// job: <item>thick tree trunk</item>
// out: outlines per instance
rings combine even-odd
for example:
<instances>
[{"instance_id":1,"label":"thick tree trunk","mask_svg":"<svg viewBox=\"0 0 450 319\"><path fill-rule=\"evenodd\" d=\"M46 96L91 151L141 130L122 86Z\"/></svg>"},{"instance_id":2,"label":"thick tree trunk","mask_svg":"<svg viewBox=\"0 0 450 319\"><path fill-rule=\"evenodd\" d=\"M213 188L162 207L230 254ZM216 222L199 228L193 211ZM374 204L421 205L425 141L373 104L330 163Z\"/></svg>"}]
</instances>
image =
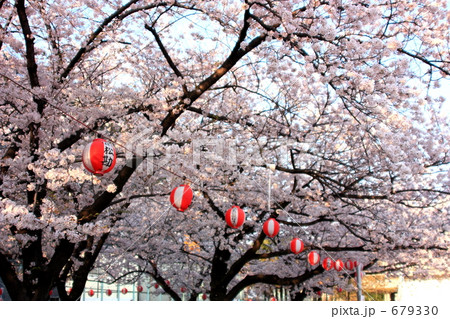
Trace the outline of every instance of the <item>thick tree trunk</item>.
<instances>
[{"instance_id":1,"label":"thick tree trunk","mask_svg":"<svg viewBox=\"0 0 450 319\"><path fill-rule=\"evenodd\" d=\"M224 276L227 272L228 268L227 264L231 255L230 251L225 250L221 250L217 248L214 255L213 260L211 272L211 281L210 285L211 289L210 296L210 300L215 301L222 301L226 299L227 291L228 281L224 281Z\"/></svg>"}]
</instances>

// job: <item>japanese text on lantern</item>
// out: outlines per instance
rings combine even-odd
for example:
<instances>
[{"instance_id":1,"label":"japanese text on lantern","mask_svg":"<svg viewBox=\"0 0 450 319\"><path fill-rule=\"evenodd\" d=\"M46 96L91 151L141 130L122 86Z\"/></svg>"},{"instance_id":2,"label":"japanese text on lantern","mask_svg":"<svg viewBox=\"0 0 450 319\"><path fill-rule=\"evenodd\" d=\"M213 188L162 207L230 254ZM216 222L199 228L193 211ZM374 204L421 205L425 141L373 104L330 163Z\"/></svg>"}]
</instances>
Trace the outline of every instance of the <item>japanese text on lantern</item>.
<instances>
[{"instance_id":1,"label":"japanese text on lantern","mask_svg":"<svg viewBox=\"0 0 450 319\"><path fill-rule=\"evenodd\" d=\"M107 167L111 166L114 159L114 151L113 146L109 143L105 143L104 146L104 154L103 165Z\"/></svg>"}]
</instances>

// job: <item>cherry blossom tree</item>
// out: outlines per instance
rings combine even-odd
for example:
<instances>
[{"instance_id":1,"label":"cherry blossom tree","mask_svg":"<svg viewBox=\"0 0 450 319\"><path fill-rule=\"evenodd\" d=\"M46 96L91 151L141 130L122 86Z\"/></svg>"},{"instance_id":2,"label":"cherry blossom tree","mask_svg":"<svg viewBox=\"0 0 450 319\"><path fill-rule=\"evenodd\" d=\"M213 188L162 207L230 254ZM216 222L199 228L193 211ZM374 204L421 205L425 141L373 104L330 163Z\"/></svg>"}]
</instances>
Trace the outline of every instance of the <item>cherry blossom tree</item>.
<instances>
[{"instance_id":1,"label":"cherry blossom tree","mask_svg":"<svg viewBox=\"0 0 450 319\"><path fill-rule=\"evenodd\" d=\"M88 274L96 266L107 281L145 273L153 277L176 301L180 299L180 287L188 289L192 299L205 292L212 300L233 300L243 289L257 285L283 286L296 291L330 290L335 286L351 286L352 271L330 271L308 265L305 254L314 249L324 257L358 260L367 272L395 274L402 271L414 277L448 271L449 215L449 131L445 100L439 95L450 71L447 1L367 1L341 0L319 1L152 1L146 0L70 1L0 0L1 169L0 180L0 275L13 300L46 300L55 285L62 300L77 300L83 292ZM115 145L118 157L114 170L101 177L90 174L80 162L84 146L99 135ZM194 200L186 212L177 212L167 199L171 190L184 182L194 190ZM236 204L246 211L246 223L235 230L225 225L225 211ZM268 239L261 227L270 216L280 222L280 234ZM295 256L288 247L295 236L305 241L305 251Z\"/></svg>"}]
</instances>

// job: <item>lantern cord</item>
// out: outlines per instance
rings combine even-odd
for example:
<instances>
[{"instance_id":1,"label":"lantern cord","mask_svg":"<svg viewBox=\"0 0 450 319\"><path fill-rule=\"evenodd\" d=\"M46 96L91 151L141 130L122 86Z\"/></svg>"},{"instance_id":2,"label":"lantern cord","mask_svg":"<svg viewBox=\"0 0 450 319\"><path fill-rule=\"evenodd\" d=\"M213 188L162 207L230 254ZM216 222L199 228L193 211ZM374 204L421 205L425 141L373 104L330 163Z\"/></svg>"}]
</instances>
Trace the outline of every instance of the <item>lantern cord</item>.
<instances>
[{"instance_id":1,"label":"lantern cord","mask_svg":"<svg viewBox=\"0 0 450 319\"><path fill-rule=\"evenodd\" d=\"M92 128L88 125L65 111L59 107L47 100L46 102L47 104L61 113L65 116L71 119L87 129L92 132L97 134L100 137L111 142L112 143L120 147L134 155L138 156L139 155L130 150L125 146L112 138L103 134L96 130ZM31 94L33 97L38 98L38 96L30 89L24 86L8 76L4 74L0 73L0 77L1 76L10 81L19 87ZM158 168L163 170L173 175L189 182L194 185L197 185L191 181L189 178L179 175L162 166L155 164Z\"/></svg>"}]
</instances>

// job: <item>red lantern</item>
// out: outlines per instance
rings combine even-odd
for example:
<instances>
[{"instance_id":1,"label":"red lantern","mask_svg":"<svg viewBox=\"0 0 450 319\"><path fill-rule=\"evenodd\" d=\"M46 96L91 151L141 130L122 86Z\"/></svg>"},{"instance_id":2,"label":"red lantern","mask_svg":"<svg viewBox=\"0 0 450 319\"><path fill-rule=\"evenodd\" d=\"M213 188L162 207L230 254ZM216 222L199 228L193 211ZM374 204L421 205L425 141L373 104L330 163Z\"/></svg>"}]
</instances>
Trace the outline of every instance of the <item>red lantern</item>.
<instances>
[{"instance_id":1,"label":"red lantern","mask_svg":"<svg viewBox=\"0 0 450 319\"><path fill-rule=\"evenodd\" d=\"M345 269L352 271L350 270L354 270L352 269L356 266L354 266L354 262L351 260L347 260L344 265L345 267Z\"/></svg>"},{"instance_id":2,"label":"red lantern","mask_svg":"<svg viewBox=\"0 0 450 319\"><path fill-rule=\"evenodd\" d=\"M184 287L181 287L180 290L183 294L184 293L188 290Z\"/></svg>"},{"instance_id":3,"label":"red lantern","mask_svg":"<svg viewBox=\"0 0 450 319\"><path fill-rule=\"evenodd\" d=\"M0 288L0 297L3 293L3 290L4 289Z\"/></svg>"},{"instance_id":4,"label":"red lantern","mask_svg":"<svg viewBox=\"0 0 450 319\"><path fill-rule=\"evenodd\" d=\"M143 287L139 285L138 287L137 285L137 290L138 292L142 292L143 291Z\"/></svg>"},{"instance_id":5,"label":"red lantern","mask_svg":"<svg viewBox=\"0 0 450 319\"><path fill-rule=\"evenodd\" d=\"M342 288L338 287L337 290L338 293L340 293L344 290Z\"/></svg>"},{"instance_id":6,"label":"red lantern","mask_svg":"<svg viewBox=\"0 0 450 319\"><path fill-rule=\"evenodd\" d=\"M358 261L354 261L353 264L353 268L356 268L359 264L359 262Z\"/></svg>"},{"instance_id":7,"label":"red lantern","mask_svg":"<svg viewBox=\"0 0 450 319\"><path fill-rule=\"evenodd\" d=\"M49 296L52 296L53 294L53 290L50 290L49 292Z\"/></svg>"},{"instance_id":8,"label":"red lantern","mask_svg":"<svg viewBox=\"0 0 450 319\"><path fill-rule=\"evenodd\" d=\"M67 294L70 295L72 290L72 288L70 288L67 290Z\"/></svg>"},{"instance_id":9,"label":"red lantern","mask_svg":"<svg viewBox=\"0 0 450 319\"><path fill-rule=\"evenodd\" d=\"M127 288L122 288L121 290L122 294L127 294L128 291Z\"/></svg>"},{"instance_id":10,"label":"red lantern","mask_svg":"<svg viewBox=\"0 0 450 319\"><path fill-rule=\"evenodd\" d=\"M157 289L159 288L159 285L156 283L155 282L154 288Z\"/></svg>"},{"instance_id":11,"label":"red lantern","mask_svg":"<svg viewBox=\"0 0 450 319\"><path fill-rule=\"evenodd\" d=\"M189 185L180 185L180 186L173 189L170 195L170 200L172 204L177 210L182 212L186 210L189 206L191 203L193 197L193 193L192 190Z\"/></svg>"},{"instance_id":12,"label":"red lantern","mask_svg":"<svg viewBox=\"0 0 450 319\"><path fill-rule=\"evenodd\" d=\"M93 294L95 294L93 289L90 289L88 293L88 295L91 297L95 295Z\"/></svg>"},{"instance_id":13,"label":"red lantern","mask_svg":"<svg viewBox=\"0 0 450 319\"><path fill-rule=\"evenodd\" d=\"M317 295L320 296L322 295L322 291L318 290L320 291L317 291Z\"/></svg>"},{"instance_id":14,"label":"red lantern","mask_svg":"<svg viewBox=\"0 0 450 319\"><path fill-rule=\"evenodd\" d=\"M333 269L335 265L335 263L331 258L327 257L322 261L322 267L326 270L328 271L329 270Z\"/></svg>"},{"instance_id":15,"label":"red lantern","mask_svg":"<svg viewBox=\"0 0 450 319\"><path fill-rule=\"evenodd\" d=\"M308 255L308 260L309 264L313 266L318 264L320 261L320 255L315 251L311 251Z\"/></svg>"},{"instance_id":16,"label":"red lantern","mask_svg":"<svg viewBox=\"0 0 450 319\"><path fill-rule=\"evenodd\" d=\"M106 291L106 295L109 296L113 295L112 294L112 290L111 289L107 289Z\"/></svg>"},{"instance_id":17,"label":"red lantern","mask_svg":"<svg viewBox=\"0 0 450 319\"><path fill-rule=\"evenodd\" d=\"M114 168L116 161L116 152L112 144L108 142L103 139L98 138L93 141L87 145L84 149L82 157L83 164L86 169L93 174L101 176L110 171Z\"/></svg>"},{"instance_id":18,"label":"red lantern","mask_svg":"<svg viewBox=\"0 0 450 319\"><path fill-rule=\"evenodd\" d=\"M273 237L277 235L279 231L279 224L274 218L270 218L264 223L263 228L264 233L269 237Z\"/></svg>"},{"instance_id":19,"label":"red lantern","mask_svg":"<svg viewBox=\"0 0 450 319\"><path fill-rule=\"evenodd\" d=\"M340 271L342 271L344 268L344 263L341 261L343 260L337 259L335 262L334 266L335 270Z\"/></svg>"},{"instance_id":20,"label":"red lantern","mask_svg":"<svg viewBox=\"0 0 450 319\"><path fill-rule=\"evenodd\" d=\"M302 241L298 238L294 238L291 242L290 244L290 248L291 250L294 254L298 254L303 251L304 247L304 245Z\"/></svg>"},{"instance_id":21,"label":"red lantern","mask_svg":"<svg viewBox=\"0 0 450 319\"><path fill-rule=\"evenodd\" d=\"M235 229L241 227L243 224L245 220L245 212L238 206L232 206L226 213L225 218L226 222L230 227Z\"/></svg>"},{"instance_id":22,"label":"red lantern","mask_svg":"<svg viewBox=\"0 0 450 319\"><path fill-rule=\"evenodd\" d=\"M205 294L203 294L202 297L203 300L206 300L207 299L207 295Z\"/></svg>"}]
</instances>

